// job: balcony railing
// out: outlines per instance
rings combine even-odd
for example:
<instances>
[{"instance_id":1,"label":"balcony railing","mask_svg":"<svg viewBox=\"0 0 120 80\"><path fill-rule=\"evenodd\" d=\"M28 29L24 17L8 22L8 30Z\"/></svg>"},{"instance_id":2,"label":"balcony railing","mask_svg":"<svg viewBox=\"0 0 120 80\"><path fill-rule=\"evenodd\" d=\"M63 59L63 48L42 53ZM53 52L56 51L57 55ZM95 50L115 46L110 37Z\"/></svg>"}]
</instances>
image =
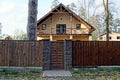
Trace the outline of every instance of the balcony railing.
<instances>
[{"instance_id":1,"label":"balcony railing","mask_svg":"<svg viewBox=\"0 0 120 80\"><path fill-rule=\"evenodd\" d=\"M41 30L37 31L37 34L45 35L46 34L59 34L57 35L62 34L60 35L65 34L89 34L89 30L85 28L75 29L77 28L71 28L61 29L59 30L55 28L51 28L51 30Z\"/></svg>"}]
</instances>

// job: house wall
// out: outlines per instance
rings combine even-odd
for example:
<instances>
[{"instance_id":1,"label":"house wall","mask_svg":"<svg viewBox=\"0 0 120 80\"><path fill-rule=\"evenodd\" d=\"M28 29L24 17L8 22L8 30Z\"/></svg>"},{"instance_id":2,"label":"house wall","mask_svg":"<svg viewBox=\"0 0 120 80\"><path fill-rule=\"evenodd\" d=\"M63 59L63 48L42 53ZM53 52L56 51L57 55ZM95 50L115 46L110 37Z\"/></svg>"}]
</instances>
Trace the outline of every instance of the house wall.
<instances>
[{"instance_id":1,"label":"house wall","mask_svg":"<svg viewBox=\"0 0 120 80\"><path fill-rule=\"evenodd\" d=\"M64 36L60 35L62 36L53 36L52 40L54 41L59 40L71 39L70 38L70 36L68 35L62 35Z\"/></svg>"},{"instance_id":2,"label":"house wall","mask_svg":"<svg viewBox=\"0 0 120 80\"><path fill-rule=\"evenodd\" d=\"M49 17L39 25L38 24L39 31L38 29L39 33L46 34L56 34L56 24L66 24L66 33L68 34L72 34L70 33L75 34L85 34L89 33L89 29L85 26L87 25L85 25L73 17L71 16L67 13L55 13L55 14ZM46 29L45 30L41 30L41 28L42 24L46 24ZM76 29L76 24L81 24L81 29ZM71 28L73 28L72 30L71 32Z\"/></svg>"},{"instance_id":3,"label":"house wall","mask_svg":"<svg viewBox=\"0 0 120 80\"><path fill-rule=\"evenodd\" d=\"M91 40L90 36L86 35L54 35L56 36L51 35L49 36L43 36L37 37L37 40L47 39L51 39L49 40L52 41L63 40L68 39L77 40L86 41Z\"/></svg>"},{"instance_id":4,"label":"house wall","mask_svg":"<svg viewBox=\"0 0 120 80\"><path fill-rule=\"evenodd\" d=\"M109 34L109 38L110 37L112 38L108 40L110 41L120 41L120 39L117 39L118 35L120 38L120 33L115 33L113 32ZM106 34L104 35L99 37L99 40L102 41L106 41Z\"/></svg>"},{"instance_id":5,"label":"house wall","mask_svg":"<svg viewBox=\"0 0 120 80\"><path fill-rule=\"evenodd\" d=\"M53 14L52 16L50 16L40 24L39 23L37 31L38 33L37 40L45 39L49 39L48 38L52 41L61 40L67 39L80 40L89 40L89 36L84 35L80 36L82 35L76 36L72 36L74 35L83 34L87 34L89 33L89 29L87 28L85 24L84 24L80 21L74 17L69 15L68 13L57 13ZM56 24L66 24L66 34L60 35L56 34ZM41 29L42 25L42 24L46 24L46 29L44 30ZM76 29L76 24L81 24L81 28L80 29Z\"/></svg>"},{"instance_id":6,"label":"house wall","mask_svg":"<svg viewBox=\"0 0 120 80\"><path fill-rule=\"evenodd\" d=\"M37 36L37 40L48 39L50 39L50 36Z\"/></svg>"},{"instance_id":7,"label":"house wall","mask_svg":"<svg viewBox=\"0 0 120 80\"><path fill-rule=\"evenodd\" d=\"M89 40L89 36L73 36L73 40L76 40L87 41Z\"/></svg>"}]
</instances>

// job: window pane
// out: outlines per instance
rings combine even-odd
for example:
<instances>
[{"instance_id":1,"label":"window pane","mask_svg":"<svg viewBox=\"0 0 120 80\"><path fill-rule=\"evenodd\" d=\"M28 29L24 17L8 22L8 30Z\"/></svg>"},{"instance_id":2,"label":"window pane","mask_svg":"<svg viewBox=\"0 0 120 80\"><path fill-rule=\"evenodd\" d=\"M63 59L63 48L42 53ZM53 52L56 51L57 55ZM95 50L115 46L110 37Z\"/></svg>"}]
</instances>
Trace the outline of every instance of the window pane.
<instances>
[{"instance_id":1,"label":"window pane","mask_svg":"<svg viewBox=\"0 0 120 80\"><path fill-rule=\"evenodd\" d=\"M56 33L57 33L61 34L66 33L66 24L57 24L56 27Z\"/></svg>"},{"instance_id":2,"label":"window pane","mask_svg":"<svg viewBox=\"0 0 120 80\"><path fill-rule=\"evenodd\" d=\"M42 30L45 30L46 28L46 24L42 24Z\"/></svg>"},{"instance_id":3,"label":"window pane","mask_svg":"<svg viewBox=\"0 0 120 80\"><path fill-rule=\"evenodd\" d=\"M81 28L81 24L76 24L76 29L80 29Z\"/></svg>"}]
</instances>

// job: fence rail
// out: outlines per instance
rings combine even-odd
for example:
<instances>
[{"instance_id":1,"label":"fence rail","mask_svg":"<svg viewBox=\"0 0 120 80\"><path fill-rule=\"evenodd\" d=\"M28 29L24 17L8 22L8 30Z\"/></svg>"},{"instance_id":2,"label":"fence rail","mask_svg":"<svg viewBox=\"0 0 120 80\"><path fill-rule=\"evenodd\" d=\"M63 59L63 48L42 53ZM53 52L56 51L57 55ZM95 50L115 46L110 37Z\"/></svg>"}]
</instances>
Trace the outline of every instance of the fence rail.
<instances>
[{"instance_id":1,"label":"fence rail","mask_svg":"<svg viewBox=\"0 0 120 80\"><path fill-rule=\"evenodd\" d=\"M120 65L120 42L116 41L117 42L113 41L108 42L102 41L74 41L72 42L73 46L73 56L72 54L73 60L72 65L75 66L109 66L116 65Z\"/></svg>"},{"instance_id":2,"label":"fence rail","mask_svg":"<svg viewBox=\"0 0 120 80\"><path fill-rule=\"evenodd\" d=\"M2 40L4 41L0 41L0 66L24 66L22 67L29 66L36 66L38 67L42 65L42 61L41 58L42 60L41 51L42 50L41 47L42 49L41 42L42 41L18 41L10 40L12 41Z\"/></svg>"}]
</instances>

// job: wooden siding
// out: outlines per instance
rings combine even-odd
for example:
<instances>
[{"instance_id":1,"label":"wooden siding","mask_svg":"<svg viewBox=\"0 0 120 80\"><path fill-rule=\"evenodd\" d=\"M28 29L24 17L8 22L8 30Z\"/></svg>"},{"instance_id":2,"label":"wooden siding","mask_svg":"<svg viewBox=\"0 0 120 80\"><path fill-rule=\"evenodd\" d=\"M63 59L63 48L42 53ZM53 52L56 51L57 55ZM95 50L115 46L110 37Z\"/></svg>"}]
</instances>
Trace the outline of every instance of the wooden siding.
<instances>
[{"instance_id":1,"label":"wooden siding","mask_svg":"<svg viewBox=\"0 0 120 80\"><path fill-rule=\"evenodd\" d=\"M72 53L73 60L72 65L75 66L82 66L80 67L84 66L82 67L89 66L107 66L120 65L120 42L116 42L118 41L114 42L113 41L111 42L107 42L103 41L105 42L91 41L73 41L73 55Z\"/></svg>"},{"instance_id":2,"label":"wooden siding","mask_svg":"<svg viewBox=\"0 0 120 80\"><path fill-rule=\"evenodd\" d=\"M64 69L64 42L52 42L51 45L51 68L54 69Z\"/></svg>"},{"instance_id":3,"label":"wooden siding","mask_svg":"<svg viewBox=\"0 0 120 80\"><path fill-rule=\"evenodd\" d=\"M40 45L42 45L41 41L12 41L14 40L10 41L4 40L6 41L0 41L0 66L24 66L22 67L31 66L35 66L37 67L42 66L42 56L41 52L42 50L42 46Z\"/></svg>"},{"instance_id":4,"label":"wooden siding","mask_svg":"<svg viewBox=\"0 0 120 80\"><path fill-rule=\"evenodd\" d=\"M89 29L85 26L88 26L84 24L77 19L76 20L73 16L69 16L71 15L67 13L55 13L49 17L44 21L40 24L39 23L37 33L38 35L49 34L56 34L56 24L66 24L66 34L89 34ZM41 29L42 24L46 24L46 29L44 30ZM76 29L76 24L81 24L81 29Z\"/></svg>"},{"instance_id":5,"label":"wooden siding","mask_svg":"<svg viewBox=\"0 0 120 80\"><path fill-rule=\"evenodd\" d=\"M89 39L89 35L84 35L78 36L80 35L74 35L72 40L77 40L84 41L88 41Z\"/></svg>"}]
</instances>

